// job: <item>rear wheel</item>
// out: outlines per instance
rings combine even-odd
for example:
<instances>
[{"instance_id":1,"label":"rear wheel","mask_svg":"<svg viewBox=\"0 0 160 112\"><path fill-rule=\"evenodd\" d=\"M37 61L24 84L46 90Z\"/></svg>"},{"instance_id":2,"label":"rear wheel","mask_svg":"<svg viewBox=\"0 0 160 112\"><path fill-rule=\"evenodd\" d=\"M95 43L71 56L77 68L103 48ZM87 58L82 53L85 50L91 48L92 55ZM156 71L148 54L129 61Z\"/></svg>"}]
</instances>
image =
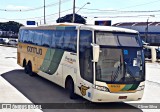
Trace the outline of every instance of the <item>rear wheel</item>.
<instances>
[{"instance_id":1,"label":"rear wheel","mask_svg":"<svg viewBox=\"0 0 160 112\"><path fill-rule=\"evenodd\" d=\"M34 76L34 74L32 70L32 64L30 63L27 64L28 68L28 73L30 76Z\"/></svg>"},{"instance_id":2,"label":"rear wheel","mask_svg":"<svg viewBox=\"0 0 160 112\"><path fill-rule=\"evenodd\" d=\"M28 64L26 64L24 70L27 75L28 73Z\"/></svg>"}]
</instances>

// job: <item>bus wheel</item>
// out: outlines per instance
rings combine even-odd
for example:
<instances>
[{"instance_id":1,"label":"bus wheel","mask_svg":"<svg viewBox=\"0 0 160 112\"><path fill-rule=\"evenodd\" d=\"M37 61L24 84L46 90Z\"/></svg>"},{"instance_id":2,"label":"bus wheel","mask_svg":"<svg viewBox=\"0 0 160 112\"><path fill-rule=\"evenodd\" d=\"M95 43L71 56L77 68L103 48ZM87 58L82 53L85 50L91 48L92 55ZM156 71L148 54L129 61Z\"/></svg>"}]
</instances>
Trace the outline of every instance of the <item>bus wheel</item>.
<instances>
[{"instance_id":1,"label":"bus wheel","mask_svg":"<svg viewBox=\"0 0 160 112\"><path fill-rule=\"evenodd\" d=\"M27 75L28 73L28 64L26 64L24 70Z\"/></svg>"},{"instance_id":2,"label":"bus wheel","mask_svg":"<svg viewBox=\"0 0 160 112\"><path fill-rule=\"evenodd\" d=\"M70 99L75 99L76 98L76 94L74 92L74 83L72 79L68 79L67 83L66 87L67 85L67 91L68 89Z\"/></svg>"},{"instance_id":3,"label":"bus wheel","mask_svg":"<svg viewBox=\"0 0 160 112\"><path fill-rule=\"evenodd\" d=\"M27 64L28 68L28 74L31 76L33 76L32 65L30 62Z\"/></svg>"}]
</instances>

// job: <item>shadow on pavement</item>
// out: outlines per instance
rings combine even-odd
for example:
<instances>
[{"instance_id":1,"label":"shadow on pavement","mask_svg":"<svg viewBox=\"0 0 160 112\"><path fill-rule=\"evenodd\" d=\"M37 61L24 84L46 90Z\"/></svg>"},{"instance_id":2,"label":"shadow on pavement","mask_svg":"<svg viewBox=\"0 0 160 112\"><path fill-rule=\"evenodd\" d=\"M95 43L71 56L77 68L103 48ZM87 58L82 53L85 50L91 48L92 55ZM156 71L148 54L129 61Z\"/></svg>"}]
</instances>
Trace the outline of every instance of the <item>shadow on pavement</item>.
<instances>
[{"instance_id":1,"label":"shadow on pavement","mask_svg":"<svg viewBox=\"0 0 160 112\"><path fill-rule=\"evenodd\" d=\"M77 112L125 112L123 111L132 112L141 112L143 111L139 109L126 103L121 102L109 103L91 103L88 101L80 97L74 100L71 100L66 92L66 90L51 82L37 75L33 77L30 76L24 73L25 72L21 69L22 70L15 70L2 74L2 77L8 81L11 84L25 96L34 103L40 103L44 105L54 105L54 111L52 107L49 109L43 109L44 112L51 112L55 111L62 112L68 112L72 111ZM73 105L71 106L75 109L67 109L63 108L64 104L69 106ZM63 106L56 109L55 107L56 105L58 106L62 105ZM75 104L81 104L79 105L80 107L79 108L74 105ZM88 103L92 108L88 107Z\"/></svg>"}]
</instances>

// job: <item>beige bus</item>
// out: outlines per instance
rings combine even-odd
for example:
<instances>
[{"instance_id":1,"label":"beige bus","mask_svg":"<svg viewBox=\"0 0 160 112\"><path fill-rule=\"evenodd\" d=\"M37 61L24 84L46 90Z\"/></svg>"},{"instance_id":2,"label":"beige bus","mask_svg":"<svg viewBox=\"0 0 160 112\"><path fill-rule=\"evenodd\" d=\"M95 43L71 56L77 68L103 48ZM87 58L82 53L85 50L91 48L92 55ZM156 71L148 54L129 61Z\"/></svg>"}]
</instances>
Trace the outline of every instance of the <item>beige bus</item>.
<instances>
[{"instance_id":1,"label":"beige bus","mask_svg":"<svg viewBox=\"0 0 160 112\"><path fill-rule=\"evenodd\" d=\"M18 64L22 66L27 74L32 75L35 73L69 90L70 98L75 98L77 94L90 101L95 102L106 102L129 101L133 101L140 100L143 95L145 84L145 66L144 55L143 51L142 42L137 31L121 28L107 26L85 25L81 24L63 23L48 26L28 27L21 27L19 33L18 52L18 56L17 60Z\"/></svg>"}]
</instances>

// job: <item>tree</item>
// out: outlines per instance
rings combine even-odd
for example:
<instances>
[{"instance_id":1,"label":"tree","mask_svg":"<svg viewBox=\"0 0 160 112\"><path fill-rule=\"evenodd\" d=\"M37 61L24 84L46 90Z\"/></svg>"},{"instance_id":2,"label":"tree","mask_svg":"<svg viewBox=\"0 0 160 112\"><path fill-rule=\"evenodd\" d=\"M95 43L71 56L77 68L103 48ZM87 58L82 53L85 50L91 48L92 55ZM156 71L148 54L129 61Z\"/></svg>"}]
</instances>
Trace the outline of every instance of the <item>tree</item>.
<instances>
[{"instance_id":1,"label":"tree","mask_svg":"<svg viewBox=\"0 0 160 112\"><path fill-rule=\"evenodd\" d=\"M73 16L73 14L69 14L63 17L58 18L56 21L57 23L68 22L72 22ZM86 21L81 15L75 14L75 19L74 23L78 23L85 24L86 22Z\"/></svg>"},{"instance_id":2,"label":"tree","mask_svg":"<svg viewBox=\"0 0 160 112\"><path fill-rule=\"evenodd\" d=\"M18 33L19 32L19 28L24 25L17 22L11 21L8 22L0 23L0 29L3 31L13 31L14 33Z\"/></svg>"},{"instance_id":3,"label":"tree","mask_svg":"<svg viewBox=\"0 0 160 112\"><path fill-rule=\"evenodd\" d=\"M17 22L11 21L7 22L2 22L4 23L0 22L0 30L4 32L2 33L1 37L6 38L10 38L8 37L13 38L17 38L18 37L18 33L21 26L22 26L24 25Z\"/></svg>"}]
</instances>

